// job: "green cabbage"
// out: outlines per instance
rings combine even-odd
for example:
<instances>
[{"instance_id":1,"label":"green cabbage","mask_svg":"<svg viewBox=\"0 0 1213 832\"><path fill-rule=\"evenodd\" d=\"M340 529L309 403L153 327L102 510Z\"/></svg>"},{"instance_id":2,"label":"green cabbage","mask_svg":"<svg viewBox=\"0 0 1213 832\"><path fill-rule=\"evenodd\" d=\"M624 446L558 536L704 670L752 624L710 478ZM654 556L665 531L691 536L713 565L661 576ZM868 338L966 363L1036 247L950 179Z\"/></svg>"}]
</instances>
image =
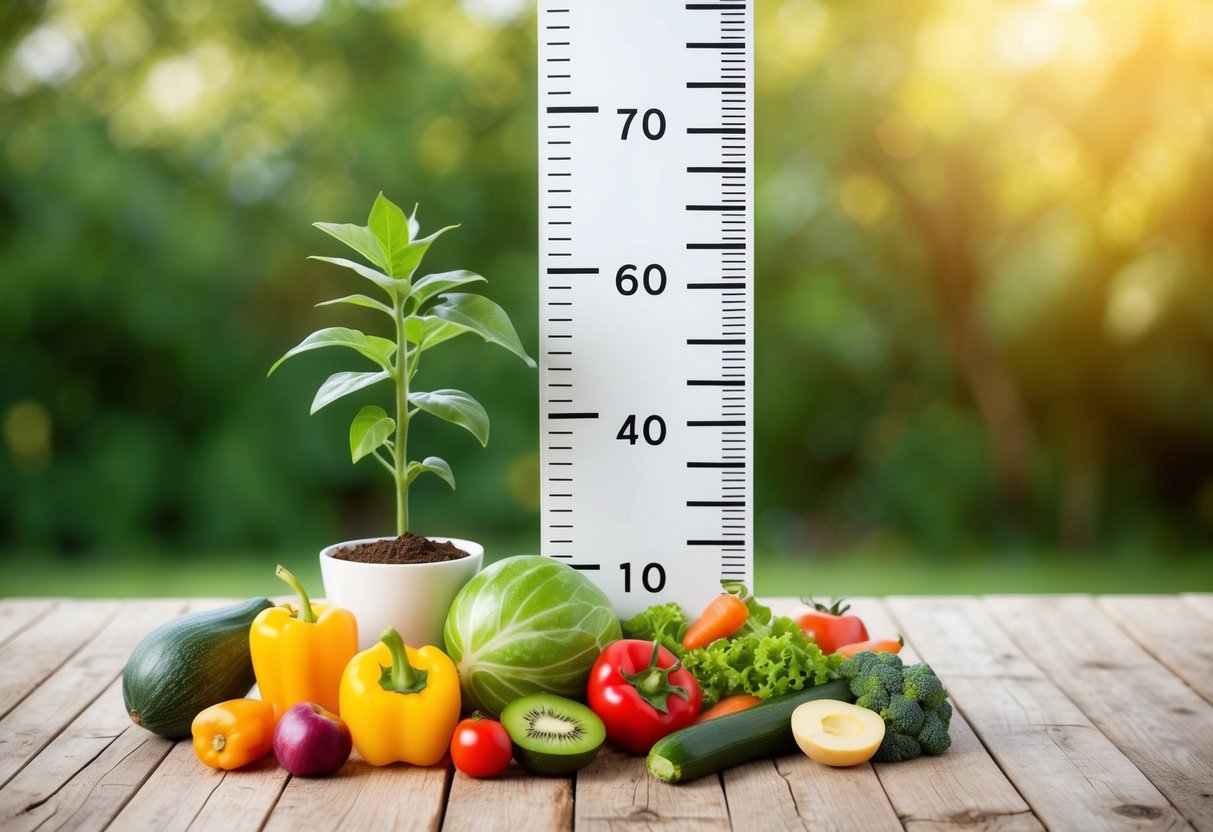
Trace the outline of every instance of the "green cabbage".
<instances>
[{"instance_id":1,"label":"green cabbage","mask_svg":"<svg viewBox=\"0 0 1213 832\"><path fill-rule=\"evenodd\" d=\"M619 621L609 600L594 583L562 562L537 556L519 556L496 562L476 576L458 593L448 613L444 633L445 648L459 669L464 711L477 709L496 716L513 700L524 695L544 691L575 699L584 699L590 669L605 645L621 636Z\"/></svg>"}]
</instances>

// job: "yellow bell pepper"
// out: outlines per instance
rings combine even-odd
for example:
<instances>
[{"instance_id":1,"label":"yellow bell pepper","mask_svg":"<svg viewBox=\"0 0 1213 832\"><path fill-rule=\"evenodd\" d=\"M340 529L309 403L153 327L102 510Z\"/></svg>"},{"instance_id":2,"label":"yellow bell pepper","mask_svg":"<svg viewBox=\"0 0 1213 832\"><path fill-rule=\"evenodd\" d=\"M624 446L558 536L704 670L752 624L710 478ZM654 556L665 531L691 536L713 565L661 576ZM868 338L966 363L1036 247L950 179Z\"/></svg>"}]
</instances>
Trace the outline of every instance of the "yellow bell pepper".
<instances>
[{"instance_id":1,"label":"yellow bell pepper","mask_svg":"<svg viewBox=\"0 0 1213 832\"><path fill-rule=\"evenodd\" d=\"M400 761L420 766L434 765L444 757L460 717L461 701L458 673L454 662L435 646L417 648L406 647L398 633L390 626L381 634L379 643L354 657L347 666L341 682L340 713L350 729L354 746L368 763L378 766Z\"/></svg>"},{"instance_id":2,"label":"yellow bell pepper","mask_svg":"<svg viewBox=\"0 0 1213 832\"><path fill-rule=\"evenodd\" d=\"M311 702L333 712L338 711L341 676L347 663L357 652L357 623L352 613L342 608L311 603L302 585L294 575L279 564L275 572L298 593L300 600L297 610L288 605L274 607L261 611L250 627L250 644L252 663L261 697L272 704L278 717L298 702Z\"/></svg>"},{"instance_id":3,"label":"yellow bell pepper","mask_svg":"<svg viewBox=\"0 0 1213 832\"><path fill-rule=\"evenodd\" d=\"M241 698L218 703L205 709L196 716L191 726L193 748L199 760L209 767L226 770L235 769L256 761L271 750L276 721L272 706L260 700Z\"/></svg>"}]
</instances>

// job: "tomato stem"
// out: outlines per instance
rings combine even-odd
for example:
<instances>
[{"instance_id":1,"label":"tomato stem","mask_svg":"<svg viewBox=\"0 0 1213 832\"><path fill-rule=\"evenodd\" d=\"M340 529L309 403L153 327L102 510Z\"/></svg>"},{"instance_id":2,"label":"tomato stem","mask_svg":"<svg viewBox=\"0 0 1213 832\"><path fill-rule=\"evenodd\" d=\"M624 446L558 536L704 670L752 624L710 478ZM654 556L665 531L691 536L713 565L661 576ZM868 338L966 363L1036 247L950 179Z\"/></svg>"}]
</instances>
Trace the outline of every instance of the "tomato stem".
<instances>
[{"instance_id":1,"label":"tomato stem","mask_svg":"<svg viewBox=\"0 0 1213 832\"><path fill-rule=\"evenodd\" d=\"M672 685L669 680L669 676L681 668L681 661L677 660L668 668L663 669L659 667L660 645L655 641L648 666L635 674L631 674L621 670L620 674L624 680L634 687L642 698L660 713L668 713L668 700L670 695L676 695L689 702L690 695L685 687Z\"/></svg>"}]
</instances>

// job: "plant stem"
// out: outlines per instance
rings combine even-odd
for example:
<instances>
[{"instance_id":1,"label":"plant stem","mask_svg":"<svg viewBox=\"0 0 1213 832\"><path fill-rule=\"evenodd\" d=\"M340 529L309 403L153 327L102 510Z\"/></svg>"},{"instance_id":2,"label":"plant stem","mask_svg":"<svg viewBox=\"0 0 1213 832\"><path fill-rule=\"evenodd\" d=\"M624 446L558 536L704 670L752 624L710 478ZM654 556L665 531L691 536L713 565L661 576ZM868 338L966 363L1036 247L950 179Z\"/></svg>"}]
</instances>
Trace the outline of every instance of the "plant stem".
<instances>
[{"instance_id":1,"label":"plant stem","mask_svg":"<svg viewBox=\"0 0 1213 832\"><path fill-rule=\"evenodd\" d=\"M408 530L407 435L410 416L408 412L409 373L408 364L408 343L405 331L404 298L397 296L394 300L394 313L397 341L397 352L394 370L396 393L396 438L392 450L396 488L397 518L397 536L404 535Z\"/></svg>"}]
</instances>

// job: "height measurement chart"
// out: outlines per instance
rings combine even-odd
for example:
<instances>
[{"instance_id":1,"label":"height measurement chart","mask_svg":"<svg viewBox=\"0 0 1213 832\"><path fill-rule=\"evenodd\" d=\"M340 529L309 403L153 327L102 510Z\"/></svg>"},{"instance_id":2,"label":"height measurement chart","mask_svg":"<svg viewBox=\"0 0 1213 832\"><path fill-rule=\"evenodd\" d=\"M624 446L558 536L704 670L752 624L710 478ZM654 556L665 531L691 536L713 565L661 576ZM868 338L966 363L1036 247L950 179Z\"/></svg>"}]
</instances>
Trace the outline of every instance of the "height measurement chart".
<instances>
[{"instance_id":1,"label":"height measurement chart","mask_svg":"<svg viewBox=\"0 0 1213 832\"><path fill-rule=\"evenodd\" d=\"M752 201L752 0L712 2L660 0L539 0L539 127L542 552L591 576L625 617L655 603L677 601L693 616L719 591L722 578L752 583L752 344L753 250Z\"/></svg>"}]
</instances>

